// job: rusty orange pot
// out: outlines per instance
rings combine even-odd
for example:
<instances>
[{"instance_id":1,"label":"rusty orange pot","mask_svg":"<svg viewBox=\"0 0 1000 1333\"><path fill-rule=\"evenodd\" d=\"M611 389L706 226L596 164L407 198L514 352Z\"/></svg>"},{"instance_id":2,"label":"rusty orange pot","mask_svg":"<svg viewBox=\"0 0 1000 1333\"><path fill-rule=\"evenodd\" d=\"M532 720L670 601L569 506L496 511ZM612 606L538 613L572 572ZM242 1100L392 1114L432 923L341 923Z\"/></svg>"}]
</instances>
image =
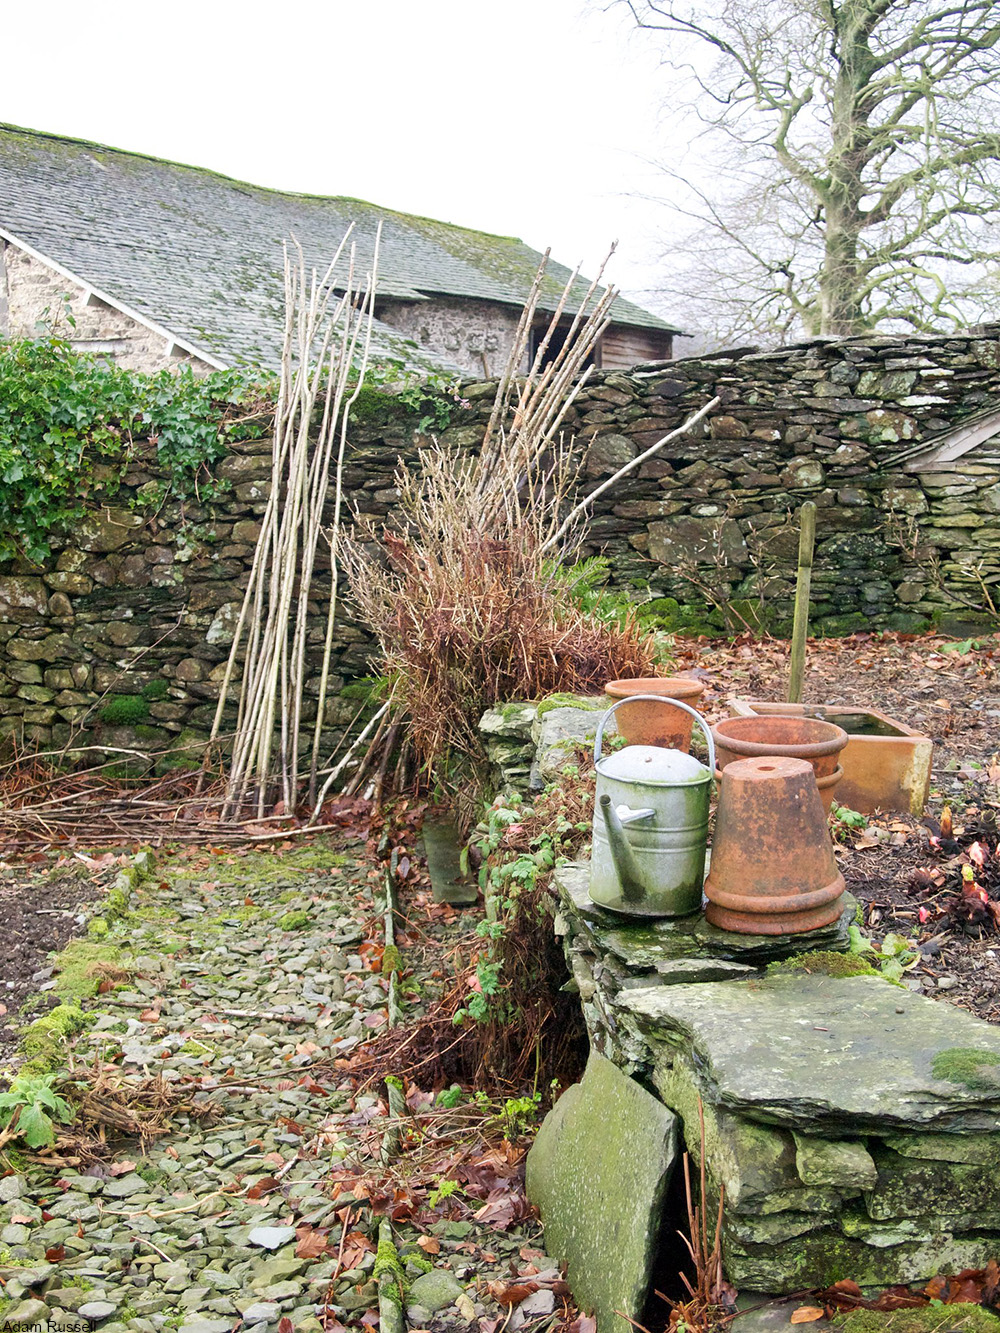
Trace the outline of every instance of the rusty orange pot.
<instances>
[{"instance_id":1,"label":"rusty orange pot","mask_svg":"<svg viewBox=\"0 0 1000 1333\"><path fill-rule=\"evenodd\" d=\"M832 807L835 791L844 775L844 769L839 763L832 773L817 778L817 785L825 812L829 814ZM717 783L721 783L722 771L717 765L714 775Z\"/></svg>"},{"instance_id":2,"label":"rusty orange pot","mask_svg":"<svg viewBox=\"0 0 1000 1333\"><path fill-rule=\"evenodd\" d=\"M619 732L629 744L650 745L689 751L691 742L693 719L681 709L674 709L653 701L638 701L617 709L616 721ZM701 681L683 677L643 678L616 680L605 685L605 692L613 700L626 699L633 695L652 694L681 700L694 707L705 688Z\"/></svg>"},{"instance_id":3,"label":"rusty orange pot","mask_svg":"<svg viewBox=\"0 0 1000 1333\"><path fill-rule=\"evenodd\" d=\"M907 812L919 817L924 810L932 769L933 739L874 708L858 708L851 706L790 704L738 699L730 699L729 704L733 716L772 715L798 715L818 718L840 726L848 736L848 744L839 757L844 770L844 783L836 794L840 803L863 813L872 813L877 810Z\"/></svg>"},{"instance_id":4,"label":"rusty orange pot","mask_svg":"<svg viewBox=\"0 0 1000 1333\"><path fill-rule=\"evenodd\" d=\"M828 722L799 716L755 716L726 718L712 727L716 746L718 768L723 769L736 759L775 756L804 759L810 762L818 779L832 775L838 767L839 752L849 743L847 733L840 727Z\"/></svg>"},{"instance_id":5,"label":"rusty orange pot","mask_svg":"<svg viewBox=\"0 0 1000 1333\"><path fill-rule=\"evenodd\" d=\"M733 761L723 770L709 874L705 882L706 918L713 926L740 933L779 935L807 932L836 922L843 908L844 877L838 871L825 814L813 771L807 760L784 757L765 757Z\"/></svg>"}]
</instances>

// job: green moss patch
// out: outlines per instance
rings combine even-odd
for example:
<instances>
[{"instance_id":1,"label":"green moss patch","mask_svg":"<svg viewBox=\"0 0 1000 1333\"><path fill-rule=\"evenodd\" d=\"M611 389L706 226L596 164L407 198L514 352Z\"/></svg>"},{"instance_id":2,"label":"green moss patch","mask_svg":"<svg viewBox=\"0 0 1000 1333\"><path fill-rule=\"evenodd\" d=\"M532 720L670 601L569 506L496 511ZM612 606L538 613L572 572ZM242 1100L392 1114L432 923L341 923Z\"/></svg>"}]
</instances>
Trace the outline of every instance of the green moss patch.
<instances>
[{"instance_id":1,"label":"green moss patch","mask_svg":"<svg viewBox=\"0 0 1000 1333\"><path fill-rule=\"evenodd\" d=\"M26 1058L20 1074L38 1074L50 1072L61 1065L63 1057L63 1043L66 1038L81 1030L87 1023L86 1014L75 1004L59 1004L48 1013L37 1019L26 1028L22 1035L22 1048Z\"/></svg>"},{"instance_id":2,"label":"green moss patch","mask_svg":"<svg viewBox=\"0 0 1000 1333\"><path fill-rule=\"evenodd\" d=\"M304 909L295 909L279 918L277 924L283 930L290 931L304 929L310 922L309 913Z\"/></svg>"},{"instance_id":3,"label":"green moss patch","mask_svg":"<svg viewBox=\"0 0 1000 1333\"><path fill-rule=\"evenodd\" d=\"M967 1304L933 1305L889 1312L858 1310L835 1316L830 1325L837 1333L996 1333L1000 1325L997 1315L979 1306Z\"/></svg>"},{"instance_id":4,"label":"green moss patch","mask_svg":"<svg viewBox=\"0 0 1000 1333\"><path fill-rule=\"evenodd\" d=\"M768 975L791 972L800 972L840 978L863 975L878 975L875 969L862 958L854 954L818 950L799 953L768 965L767 970Z\"/></svg>"},{"instance_id":5,"label":"green moss patch","mask_svg":"<svg viewBox=\"0 0 1000 1333\"><path fill-rule=\"evenodd\" d=\"M102 722L110 726L134 726L145 721L149 716L149 703L140 695L120 695L113 698L100 712L99 717Z\"/></svg>"},{"instance_id":6,"label":"green moss patch","mask_svg":"<svg viewBox=\"0 0 1000 1333\"><path fill-rule=\"evenodd\" d=\"M1000 1085L1000 1071L995 1067L1000 1066L1000 1054L971 1048L950 1048L939 1052L932 1058L931 1071L935 1078L961 1084L975 1091L995 1091Z\"/></svg>"},{"instance_id":7,"label":"green moss patch","mask_svg":"<svg viewBox=\"0 0 1000 1333\"><path fill-rule=\"evenodd\" d=\"M55 981L55 992L63 1002L79 1006L80 1001L95 995L102 980L106 978L124 980L129 973L121 964L121 952L117 947L92 939L71 941L56 958L58 971Z\"/></svg>"}]
</instances>

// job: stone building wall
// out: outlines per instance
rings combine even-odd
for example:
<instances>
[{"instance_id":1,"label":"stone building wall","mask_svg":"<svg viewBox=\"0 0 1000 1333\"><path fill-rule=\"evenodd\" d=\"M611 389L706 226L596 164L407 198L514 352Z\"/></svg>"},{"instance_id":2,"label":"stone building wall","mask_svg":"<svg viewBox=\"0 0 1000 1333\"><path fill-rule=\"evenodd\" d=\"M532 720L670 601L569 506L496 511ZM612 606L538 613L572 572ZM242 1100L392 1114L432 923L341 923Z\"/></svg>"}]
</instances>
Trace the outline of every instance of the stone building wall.
<instances>
[{"instance_id":1,"label":"stone building wall","mask_svg":"<svg viewBox=\"0 0 1000 1333\"><path fill-rule=\"evenodd\" d=\"M927 473L907 471L915 462L895 456L1000 400L1000 342L996 330L960 338L883 338L821 343L764 355L666 362L630 373L598 372L580 394L569 422L584 454L582 484L589 489L718 394L723 403L693 434L674 442L600 498L590 523L587 548L610 556L613 583L638 599L716 600L742 615L783 623L790 615L797 537L794 512L806 498L818 504L813 623L820 633L879 627L918 631L949 612L976 618L957 598L982 607L984 589L1000 582L1000 451L990 442ZM139 451L122 491L57 541L46 565L0 564L0 730L61 744L75 725L115 743L171 744L207 733L267 494L269 444L240 444L216 468L231 489L213 506L169 501L155 511L143 507L141 488L161 474L152 448ZM393 477L398 457L414 450L413 422L394 399L369 400L353 434L344 481L351 502L375 520L392 520L397 500ZM468 409L450 401L451 423L440 439L455 448L472 448L481 437L495 385L469 381L460 391ZM345 618L338 629L335 668L338 683L366 673L369 644L361 628ZM125 733L106 717L113 696L143 697L141 726ZM318 664L326 605L320 583L311 635ZM333 700L330 726L353 714L357 703Z\"/></svg>"},{"instance_id":2,"label":"stone building wall","mask_svg":"<svg viewBox=\"0 0 1000 1333\"><path fill-rule=\"evenodd\" d=\"M187 363L200 373L212 369L207 363L188 354L167 338L96 297L93 293L12 244L0 240L0 337L35 338L41 329L51 329L80 351L106 354L125 369L153 372Z\"/></svg>"},{"instance_id":3,"label":"stone building wall","mask_svg":"<svg viewBox=\"0 0 1000 1333\"><path fill-rule=\"evenodd\" d=\"M466 298L435 296L425 301L378 300L377 305L378 318L418 344L422 349L443 356L476 378L500 374L512 350L521 312L517 306Z\"/></svg>"}]
</instances>

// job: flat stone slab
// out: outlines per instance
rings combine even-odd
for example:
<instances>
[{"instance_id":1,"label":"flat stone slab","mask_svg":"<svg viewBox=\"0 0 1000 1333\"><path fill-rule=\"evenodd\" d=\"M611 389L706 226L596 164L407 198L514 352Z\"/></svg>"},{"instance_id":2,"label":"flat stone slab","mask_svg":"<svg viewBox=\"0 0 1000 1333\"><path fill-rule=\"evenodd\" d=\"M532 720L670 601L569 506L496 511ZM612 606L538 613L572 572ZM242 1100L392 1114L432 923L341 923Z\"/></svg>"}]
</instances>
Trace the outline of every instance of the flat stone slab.
<instances>
[{"instance_id":1,"label":"flat stone slab","mask_svg":"<svg viewBox=\"0 0 1000 1333\"><path fill-rule=\"evenodd\" d=\"M616 1312L640 1321L642 1317L659 1232L665 1194L678 1152L679 1121L675 1115L604 1057L592 1052L582 1082L568 1089L545 1119L527 1158L527 1192L542 1214L547 1254L568 1264L568 1281L580 1308L595 1313L599 1333L631 1333L632 1326Z\"/></svg>"},{"instance_id":2,"label":"flat stone slab","mask_svg":"<svg viewBox=\"0 0 1000 1333\"><path fill-rule=\"evenodd\" d=\"M934 1001L872 976L837 978L794 972L756 980L651 987L622 991L616 1001L620 1009L633 1016L644 1033L665 1043L665 1060L678 1044L693 1051L707 1100L757 1120L841 1135L923 1128L959 1132L1000 1130L1000 1030L953 1006Z\"/></svg>"},{"instance_id":3,"label":"flat stone slab","mask_svg":"<svg viewBox=\"0 0 1000 1333\"><path fill-rule=\"evenodd\" d=\"M849 893L844 895L845 906L839 921L827 929L784 936L744 935L712 927L701 912L682 918L641 921L614 913L591 902L589 895L590 864L567 864L556 870L554 882L590 937L596 953L618 957L630 972L657 972L668 976L670 962L691 959L717 959L758 966L807 950L847 950L849 927L855 921L856 901Z\"/></svg>"},{"instance_id":4,"label":"flat stone slab","mask_svg":"<svg viewBox=\"0 0 1000 1333\"><path fill-rule=\"evenodd\" d=\"M475 880L462 875L460 856L463 842L453 821L440 819L426 819L423 826L422 835L434 902L456 905L471 905L478 900L478 888Z\"/></svg>"}]
</instances>

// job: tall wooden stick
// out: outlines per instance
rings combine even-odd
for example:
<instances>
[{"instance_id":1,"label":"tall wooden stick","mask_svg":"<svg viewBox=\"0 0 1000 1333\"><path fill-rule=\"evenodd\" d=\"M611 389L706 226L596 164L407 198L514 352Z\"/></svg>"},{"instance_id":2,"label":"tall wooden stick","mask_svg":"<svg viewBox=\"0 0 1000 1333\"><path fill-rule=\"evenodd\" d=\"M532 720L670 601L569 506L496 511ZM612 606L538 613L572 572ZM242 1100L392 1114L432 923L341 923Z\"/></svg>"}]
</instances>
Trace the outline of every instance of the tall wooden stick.
<instances>
[{"instance_id":1,"label":"tall wooden stick","mask_svg":"<svg viewBox=\"0 0 1000 1333\"><path fill-rule=\"evenodd\" d=\"M286 322L272 454L271 490L216 713L213 735L217 735L238 655L243 655L239 708L223 817L240 817L245 800L253 796L261 816L279 790L287 813L295 812L301 778L299 748L308 664L308 613L318 542L324 534L335 552L339 531L347 413L363 379L370 345L380 230L375 239L375 258L366 284L355 284L356 255L353 245L346 254L346 275L333 276L349 240L350 228L325 274L308 270L301 246L294 242L294 262L286 251L285 274ZM323 533L323 513L333 469L336 499L332 532ZM310 766L315 781L325 699L321 696ZM322 696L329 672L331 634L328 630L322 658ZM331 595L330 620L336 615L336 582ZM358 378L352 394L349 387L352 375ZM316 409L321 409L321 421L316 429Z\"/></svg>"},{"instance_id":2,"label":"tall wooden stick","mask_svg":"<svg viewBox=\"0 0 1000 1333\"><path fill-rule=\"evenodd\" d=\"M806 642L808 631L810 593L816 518L816 504L807 500L800 509L800 528L797 575L789 675L788 703L800 703L802 698Z\"/></svg>"}]
</instances>

